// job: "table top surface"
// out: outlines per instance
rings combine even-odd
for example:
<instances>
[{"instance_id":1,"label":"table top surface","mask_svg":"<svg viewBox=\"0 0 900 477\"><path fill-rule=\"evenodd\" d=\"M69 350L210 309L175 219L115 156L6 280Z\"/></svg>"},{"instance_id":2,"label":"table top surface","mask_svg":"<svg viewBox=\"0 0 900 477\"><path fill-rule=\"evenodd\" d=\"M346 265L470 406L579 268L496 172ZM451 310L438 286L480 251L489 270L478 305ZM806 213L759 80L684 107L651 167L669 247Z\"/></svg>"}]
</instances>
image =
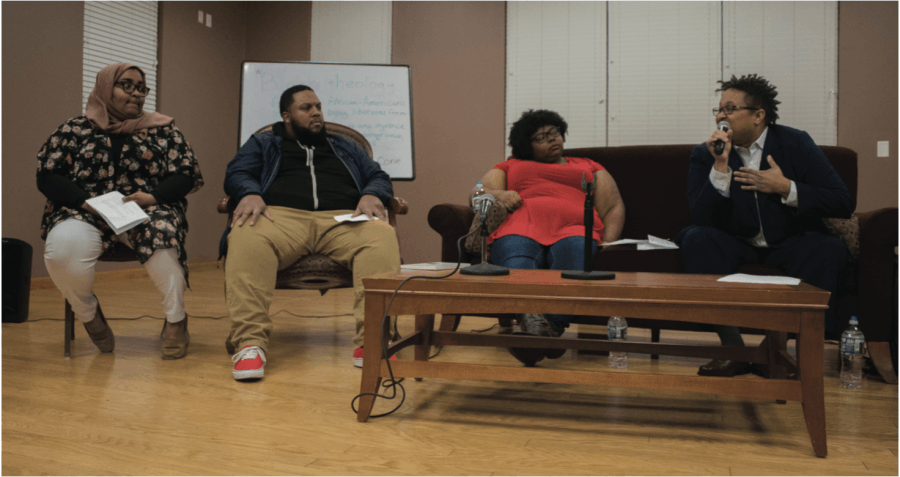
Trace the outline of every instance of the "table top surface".
<instances>
[{"instance_id":1,"label":"table top surface","mask_svg":"<svg viewBox=\"0 0 900 477\"><path fill-rule=\"evenodd\" d=\"M546 270L510 270L510 276L484 276L462 275L458 272L444 279L416 279L405 282L399 294L437 294L447 296L462 295L472 297L486 297L500 295L563 297L595 297L603 299L697 301L711 303L752 302L762 304L782 304L786 306L816 309L827 308L828 292L803 282L797 285L754 284L717 282L721 275L667 274L660 273L616 272L615 279L594 281L563 279L560 271ZM408 278L425 276L435 278L448 275L449 271L402 271L398 273L378 274L363 280L367 292L392 293L401 282Z\"/></svg>"}]
</instances>

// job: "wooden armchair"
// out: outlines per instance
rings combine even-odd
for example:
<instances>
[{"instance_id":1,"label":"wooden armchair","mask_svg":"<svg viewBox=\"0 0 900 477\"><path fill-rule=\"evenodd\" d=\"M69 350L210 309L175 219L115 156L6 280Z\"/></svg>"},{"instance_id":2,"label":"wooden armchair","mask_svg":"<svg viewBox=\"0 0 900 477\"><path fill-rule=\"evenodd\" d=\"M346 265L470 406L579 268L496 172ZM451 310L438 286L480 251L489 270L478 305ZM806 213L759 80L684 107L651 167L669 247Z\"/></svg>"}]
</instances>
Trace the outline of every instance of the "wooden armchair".
<instances>
[{"instance_id":1,"label":"wooden armchair","mask_svg":"<svg viewBox=\"0 0 900 477\"><path fill-rule=\"evenodd\" d=\"M276 282L276 289L318 289L323 296L329 289L352 287L352 274L349 269L338 264L325 255L319 254L312 254L303 257L287 268L278 272ZM326 132L338 135L353 142L367 153L371 159L373 154L371 146L364 136L354 129L335 123L325 122ZM389 222L394 228L399 242L399 234L397 228L396 215L408 214L408 204L403 198L391 197L387 205ZM228 215L228 224L232 219L233 211L229 207L229 196L225 196L217 203L217 212ZM272 125L268 125L256 132L263 132L271 129Z\"/></svg>"}]
</instances>

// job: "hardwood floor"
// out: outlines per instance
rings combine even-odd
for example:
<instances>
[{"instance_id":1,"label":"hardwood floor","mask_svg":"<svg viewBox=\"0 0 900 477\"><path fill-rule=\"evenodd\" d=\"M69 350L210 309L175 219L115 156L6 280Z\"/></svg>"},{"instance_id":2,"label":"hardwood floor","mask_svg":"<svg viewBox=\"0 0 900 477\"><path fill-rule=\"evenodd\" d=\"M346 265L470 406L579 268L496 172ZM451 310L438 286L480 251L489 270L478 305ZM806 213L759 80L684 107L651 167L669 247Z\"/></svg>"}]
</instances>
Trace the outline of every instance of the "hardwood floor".
<instances>
[{"instance_id":1,"label":"hardwood floor","mask_svg":"<svg viewBox=\"0 0 900 477\"><path fill-rule=\"evenodd\" d=\"M828 458L814 457L799 404L750 401L724 396L566 385L432 380L403 382L407 399L393 415L358 424L349 403L359 390L360 370L351 365L353 326L350 290L331 290L322 298L318 292L277 291L273 308L275 327L265 379L251 384L233 381L230 360L223 343L229 328L223 293L223 271L212 264L194 264L186 300L191 341L187 358L163 362L159 356L162 311L153 285L143 273L118 271L99 274L95 289L116 336L116 352L101 355L77 323L72 360L63 359L63 299L46 279L34 280L29 322L2 325L3 475L651 475L898 475L898 388L870 375L859 392L839 389L835 344L826 344L825 375ZM657 363L645 355L629 356L629 372L694 374L701 361L663 356ZM469 347L444 349L435 360L520 364L503 349ZM540 362L538 366L591 370L606 366L606 357L577 355L570 351L560 360ZM715 335L663 332L663 341L715 341ZM493 320L465 316L460 329L487 329ZM629 339L650 341L648 330L631 329ZM398 401L378 400L374 414L393 408ZM412 330L412 317L400 317L400 332ZM300 318L286 313L310 316L340 315L326 318ZM411 348L399 358L412 359Z\"/></svg>"}]
</instances>

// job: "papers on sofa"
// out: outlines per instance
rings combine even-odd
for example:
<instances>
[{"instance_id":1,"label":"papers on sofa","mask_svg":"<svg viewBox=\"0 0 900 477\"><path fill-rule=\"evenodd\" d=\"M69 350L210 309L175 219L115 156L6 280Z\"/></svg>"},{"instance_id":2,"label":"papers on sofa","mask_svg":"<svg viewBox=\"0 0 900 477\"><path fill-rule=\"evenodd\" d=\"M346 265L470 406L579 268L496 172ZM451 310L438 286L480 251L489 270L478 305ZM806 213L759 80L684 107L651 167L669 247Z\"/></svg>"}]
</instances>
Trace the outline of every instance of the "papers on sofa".
<instances>
[{"instance_id":1,"label":"papers on sofa","mask_svg":"<svg viewBox=\"0 0 900 477\"><path fill-rule=\"evenodd\" d=\"M135 202L122 202L123 196L119 191L114 191L103 195L85 200L90 206L96 210L117 235L132 228L150 218Z\"/></svg>"},{"instance_id":2,"label":"papers on sofa","mask_svg":"<svg viewBox=\"0 0 900 477\"><path fill-rule=\"evenodd\" d=\"M453 262L431 262L427 263L405 264L401 264L401 270L451 270L456 268L457 263ZM464 268L469 266L472 264L466 263L461 263L459 268Z\"/></svg>"},{"instance_id":3,"label":"papers on sofa","mask_svg":"<svg viewBox=\"0 0 900 477\"><path fill-rule=\"evenodd\" d=\"M612 242L604 243L601 245L608 246L632 244L637 244L637 250L649 250L672 249L677 249L679 248L674 242L650 235L648 235L648 240L628 239L622 239Z\"/></svg>"},{"instance_id":4,"label":"papers on sofa","mask_svg":"<svg viewBox=\"0 0 900 477\"><path fill-rule=\"evenodd\" d=\"M335 220L338 222L361 222L370 220L368 216L364 214L354 217L352 217L353 213L335 216ZM373 220L380 220L376 216Z\"/></svg>"},{"instance_id":5,"label":"papers on sofa","mask_svg":"<svg viewBox=\"0 0 900 477\"><path fill-rule=\"evenodd\" d=\"M725 276L716 281L720 282L741 283L766 284L793 285L798 285L801 281L800 279L791 277L779 276L763 276L744 274L734 274Z\"/></svg>"}]
</instances>

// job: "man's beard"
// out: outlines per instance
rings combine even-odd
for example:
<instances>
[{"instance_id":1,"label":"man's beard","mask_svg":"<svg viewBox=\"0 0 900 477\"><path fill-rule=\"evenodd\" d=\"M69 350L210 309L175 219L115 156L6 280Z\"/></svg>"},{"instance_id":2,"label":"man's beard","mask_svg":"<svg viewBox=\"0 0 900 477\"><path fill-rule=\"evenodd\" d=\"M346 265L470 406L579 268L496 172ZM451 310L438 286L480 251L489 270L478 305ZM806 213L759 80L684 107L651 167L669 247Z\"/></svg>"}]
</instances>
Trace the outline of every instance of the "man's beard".
<instances>
[{"instance_id":1,"label":"man's beard","mask_svg":"<svg viewBox=\"0 0 900 477\"><path fill-rule=\"evenodd\" d=\"M323 146L327 144L327 135L324 124L318 132L313 131L300 125L298 121L292 118L291 120L291 124L295 138L303 145L312 146Z\"/></svg>"}]
</instances>

